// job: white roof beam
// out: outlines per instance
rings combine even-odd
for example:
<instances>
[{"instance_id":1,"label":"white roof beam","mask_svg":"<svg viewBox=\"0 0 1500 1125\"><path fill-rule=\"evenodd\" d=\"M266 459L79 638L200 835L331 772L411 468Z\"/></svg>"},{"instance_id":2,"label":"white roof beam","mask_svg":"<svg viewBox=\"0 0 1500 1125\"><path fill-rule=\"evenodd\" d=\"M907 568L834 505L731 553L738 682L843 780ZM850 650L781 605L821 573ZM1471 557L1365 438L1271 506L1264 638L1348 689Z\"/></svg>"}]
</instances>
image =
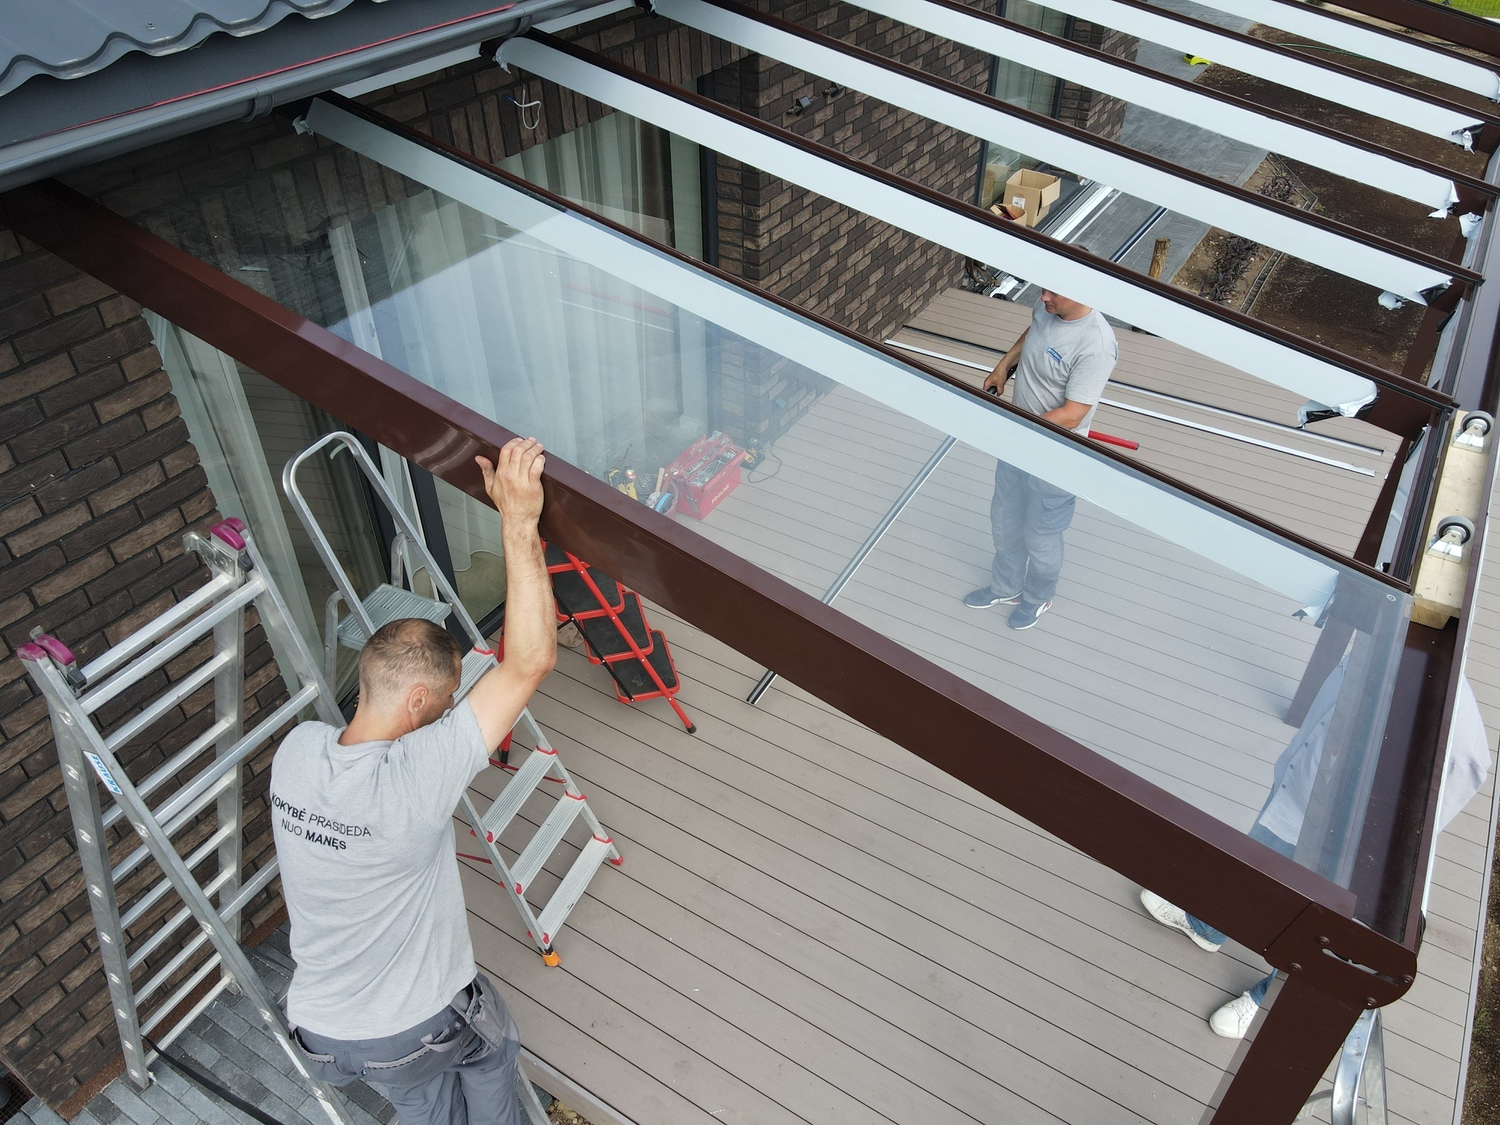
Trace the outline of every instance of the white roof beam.
<instances>
[{"instance_id":1,"label":"white roof beam","mask_svg":"<svg viewBox=\"0 0 1500 1125\"><path fill-rule=\"evenodd\" d=\"M1500 74L1476 61L1450 50L1431 46L1409 36L1334 16L1303 2L1287 3L1282 0L1209 0L1210 7L1268 26L1274 27L1480 95L1494 101L1500 101Z\"/></svg>"},{"instance_id":2,"label":"white roof beam","mask_svg":"<svg viewBox=\"0 0 1500 1125\"><path fill-rule=\"evenodd\" d=\"M1371 379L1313 353L1240 325L1183 297L1174 298L1087 261L1080 255L1050 248L1030 230L969 215L956 203L945 205L772 136L728 116L692 105L682 93L659 89L529 37L506 40L496 58L503 65L515 65L697 143L802 186L929 241L1005 269L1201 353L1350 416L1376 400L1377 388Z\"/></svg>"},{"instance_id":3,"label":"white roof beam","mask_svg":"<svg viewBox=\"0 0 1500 1125\"><path fill-rule=\"evenodd\" d=\"M1296 55L1273 50L1253 40L1119 0L1048 0L1047 6L1074 16L1238 70L1467 147L1483 122L1483 115L1332 69Z\"/></svg>"},{"instance_id":4,"label":"white roof beam","mask_svg":"<svg viewBox=\"0 0 1500 1125\"><path fill-rule=\"evenodd\" d=\"M1086 445L1058 435L1002 406L961 392L878 351L789 312L750 291L685 264L636 240L571 214L528 193L318 98L313 100L305 119L310 130L522 232L523 236L661 298L970 445L1042 477L1181 547L1287 596L1299 605L1323 606L1333 592L1338 576L1351 569L1146 476Z\"/></svg>"},{"instance_id":5,"label":"white roof beam","mask_svg":"<svg viewBox=\"0 0 1500 1125\"><path fill-rule=\"evenodd\" d=\"M678 22L865 93L971 135L1015 149L1127 193L1264 244L1411 301L1426 304L1426 291L1445 287L1453 278L1452 270L1414 260L1420 253L1403 254L1342 233L1309 215L1254 196L1247 197L1209 178L1188 178L1048 124L1027 120L999 103L988 104L947 90L919 73L861 56L842 44L819 43L812 32L797 33L702 0L654 0L655 11Z\"/></svg>"},{"instance_id":6,"label":"white roof beam","mask_svg":"<svg viewBox=\"0 0 1500 1125\"><path fill-rule=\"evenodd\" d=\"M1300 161L1430 207L1436 216L1443 216L1460 197L1452 178L1296 125L1148 76L1102 57L1008 27L1003 22L923 0L850 0L865 9L993 55L1019 63L1199 127Z\"/></svg>"}]
</instances>

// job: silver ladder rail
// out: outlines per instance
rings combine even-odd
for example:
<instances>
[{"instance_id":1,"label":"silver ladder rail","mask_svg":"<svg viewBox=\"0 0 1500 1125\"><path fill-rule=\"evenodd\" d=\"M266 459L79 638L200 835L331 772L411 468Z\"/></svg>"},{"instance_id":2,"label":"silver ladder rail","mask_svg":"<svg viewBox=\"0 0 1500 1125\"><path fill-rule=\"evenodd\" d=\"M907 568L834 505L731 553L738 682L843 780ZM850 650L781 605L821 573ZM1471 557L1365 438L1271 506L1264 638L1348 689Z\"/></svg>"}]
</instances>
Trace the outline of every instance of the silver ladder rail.
<instances>
[{"instance_id":1,"label":"silver ladder rail","mask_svg":"<svg viewBox=\"0 0 1500 1125\"><path fill-rule=\"evenodd\" d=\"M484 673L496 665L497 655L426 546L425 538L390 490L376 465L355 435L338 431L325 435L288 461L282 473L283 490L337 587L326 602L324 649L328 683L335 682L337 648L359 650L378 627L402 617L420 617L442 624L452 613L472 643L464 657L456 700L461 700ZM623 858L528 708L522 710L516 726L525 728L533 748L519 768L500 762L495 765L513 774L488 810L482 813L466 792L460 806L484 854L477 858L490 866L527 927L527 935L549 967L561 963L554 947L554 938L602 864L622 865ZM312 511L298 482L298 473L317 454L327 448L331 457L345 451L352 456L375 496L391 516L396 532L392 545L390 580L362 599ZM591 833L544 907L538 912L525 897L532 882L573 825L582 819ZM528 797L547 780L560 786L557 803L511 862L506 860L500 848L501 835L513 825ZM408 588L418 570L424 570L439 598L427 598ZM338 601L349 606L349 617L338 620ZM421 565L413 569L405 559L408 548Z\"/></svg>"},{"instance_id":2,"label":"silver ladder rail","mask_svg":"<svg viewBox=\"0 0 1500 1125\"><path fill-rule=\"evenodd\" d=\"M1382 1024L1379 1009L1369 1009L1361 1014L1341 1050L1331 1088L1317 1092L1304 1105L1295 1119L1301 1121L1326 1102L1331 1125L1355 1125L1362 1121L1369 1125L1387 1125L1388 1118ZM1366 1114L1361 1118L1357 1110L1362 1103Z\"/></svg>"},{"instance_id":3,"label":"silver ladder rail","mask_svg":"<svg viewBox=\"0 0 1500 1125\"><path fill-rule=\"evenodd\" d=\"M68 647L51 636L37 636L17 652L47 702L128 1076L142 1089L152 1082L145 1036L165 1048L227 987L247 997L335 1125L353 1125L334 1089L312 1078L288 1038L286 1019L239 945L240 912L278 873L273 855L246 881L243 869L243 765L277 730L311 704L323 720L342 726L342 716L307 644L292 627L287 607L242 523L232 519L215 526L207 537L189 532L184 547L202 557L212 576L204 587L81 669ZM212 679L216 722L137 785L121 762L117 751ZM289 700L247 734L243 728L244 610L253 603L278 652L289 654L296 678ZM211 635L214 654L107 737L90 718L103 705L118 698L169 660ZM200 931L146 981L137 984L134 975L156 951L195 922ZM174 890L183 904L131 950L127 934ZM111 866L106 831L124 818L143 843L128 857ZM213 805L216 828L184 857L172 839ZM154 808L147 797L212 749L214 755L194 776ZM120 886L150 858L159 865L161 877L127 895L130 907L122 914ZM207 942L214 952L143 1016L143 1006L189 965ZM217 969L219 977L172 1027L158 1029ZM216 855L218 873L200 885L193 871ZM101 806L100 784L114 800L107 814Z\"/></svg>"}]
</instances>

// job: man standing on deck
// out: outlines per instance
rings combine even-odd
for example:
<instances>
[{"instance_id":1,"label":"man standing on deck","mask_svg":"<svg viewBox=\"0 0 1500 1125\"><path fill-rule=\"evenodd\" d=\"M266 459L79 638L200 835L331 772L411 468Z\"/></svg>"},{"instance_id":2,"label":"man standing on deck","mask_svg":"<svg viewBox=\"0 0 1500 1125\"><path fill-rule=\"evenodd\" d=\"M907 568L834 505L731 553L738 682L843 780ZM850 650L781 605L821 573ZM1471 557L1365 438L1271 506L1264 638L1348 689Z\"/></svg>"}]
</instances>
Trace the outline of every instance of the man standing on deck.
<instances>
[{"instance_id":1,"label":"man standing on deck","mask_svg":"<svg viewBox=\"0 0 1500 1125\"><path fill-rule=\"evenodd\" d=\"M508 442L494 464L477 456L486 491L501 514L508 590L505 661L485 674L457 707L452 700L460 681L461 647L441 626L418 618L393 621L378 629L360 652L360 697L354 719L342 730L320 722L302 723L285 738L274 759L271 782L273 827L297 966L288 998L288 1018L313 1076L340 1086L362 1077L386 1093L404 1125L520 1125L523 1119L516 1094L518 1035L501 997L474 962L453 839L454 807L555 663L554 607L537 526L542 506L542 446L529 437Z\"/></svg>"},{"instance_id":2,"label":"man standing on deck","mask_svg":"<svg viewBox=\"0 0 1500 1125\"><path fill-rule=\"evenodd\" d=\"M1102 314L1081 303L1044 289L1030 324L983 382L984 391L999 397L1013 371L1016 376L1014 404L1055 424L1086 436L1098 402L1119 356L1115 332ZM1000 460L997 465L991 516L995 553L990 584L966 595L963 601L969 608L984 609L999 605L1013 606L1008 623L1012 629L1029 629L1052 605L1062 567L1064 533L1074 516L1075 496Z\"/></svg>"}]
</instances>

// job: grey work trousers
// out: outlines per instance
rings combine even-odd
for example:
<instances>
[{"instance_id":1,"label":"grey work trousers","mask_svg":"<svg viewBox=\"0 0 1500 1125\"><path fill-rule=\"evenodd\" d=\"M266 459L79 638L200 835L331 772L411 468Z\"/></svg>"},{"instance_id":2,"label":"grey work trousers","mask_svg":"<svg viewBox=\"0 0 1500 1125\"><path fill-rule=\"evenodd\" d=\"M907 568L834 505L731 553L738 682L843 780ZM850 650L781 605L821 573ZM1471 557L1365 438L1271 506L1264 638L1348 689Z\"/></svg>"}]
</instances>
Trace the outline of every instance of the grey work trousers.
<instances>
[{"instance_id":1,"label":"grey work trousers","mask_svg":"<svg viewBox=\"0 0 1500 1125\"><path fill-rule=\"evenodd\" d=\"M997 463L991 513L994 553L991 587L998 595L1009 596L1020 593L1025 603L1042 604L1054 598L1063 563L1064 533L1073 519L1076 496L1001 461Z\"/></svg>"},{"instance_id":2,"label":"grey work trousers","mask_svg":"<svg viewBox=\"0 0 1500 1125\"><path fill-rule=\"evenodd\" d=\"M517 1030L496 988L481 972L470 987L458 993L450 1007L406 1031L387 1037L353 1041L328 1038L302 1028L293 1028L293 1041L303 1049L304 1059L314 1077L341 1087L360 1077L385 1094L396 1109L401 1125L523 1125L524 1119L517 1095L517 1060L520 1048Z\"/></svg>"}]
</instances>

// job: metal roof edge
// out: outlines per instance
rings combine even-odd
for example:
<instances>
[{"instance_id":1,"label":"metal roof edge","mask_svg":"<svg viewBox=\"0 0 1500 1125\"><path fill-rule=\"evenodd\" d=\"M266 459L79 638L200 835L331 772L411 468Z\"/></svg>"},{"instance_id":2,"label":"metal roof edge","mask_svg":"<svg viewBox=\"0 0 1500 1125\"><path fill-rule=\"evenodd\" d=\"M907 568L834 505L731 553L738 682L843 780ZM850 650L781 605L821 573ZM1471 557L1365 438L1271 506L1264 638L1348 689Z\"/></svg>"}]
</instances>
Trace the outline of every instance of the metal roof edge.
<instances>
[{"instance_id":1,"label":"metal roof edge","mask_svg":"<svg viewBox=\"0 0 1500 1125\"><path fill-rule=\"evenodd\" d=\"M97 73L67 81L42 76L0 98L0 192L81 166L225 122L263 116L279 105L415 64L485 40L518 34L537 22L597 8L599 0L526 0L500 5L464 0L426 0L420 5L384 4L352 7L318 21L286 21L248 38L213 37L192 50L160 58L134 54Z\"/></svg>"}]
</instances>

